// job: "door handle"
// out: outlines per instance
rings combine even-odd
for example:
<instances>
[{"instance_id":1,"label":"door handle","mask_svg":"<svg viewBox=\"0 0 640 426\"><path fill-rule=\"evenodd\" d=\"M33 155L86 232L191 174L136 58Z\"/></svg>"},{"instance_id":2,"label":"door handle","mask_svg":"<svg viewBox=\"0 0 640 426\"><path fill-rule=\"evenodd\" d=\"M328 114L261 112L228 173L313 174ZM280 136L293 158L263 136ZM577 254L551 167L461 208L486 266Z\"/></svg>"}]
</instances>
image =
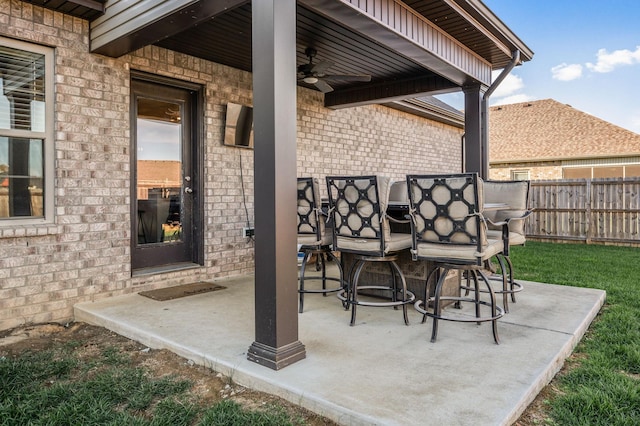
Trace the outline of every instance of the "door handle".
<instances>
[{"instance_id":1,"label":"door handle","mask_svg":"<svg viewBox=\"0 0 640 426\"><path fill-rule=\"evenodd\" d=\"M184 190L184 192L189 194L193 193L193 192L192 188L188 187L185 187Z\"/></svg>"}]
</instances>

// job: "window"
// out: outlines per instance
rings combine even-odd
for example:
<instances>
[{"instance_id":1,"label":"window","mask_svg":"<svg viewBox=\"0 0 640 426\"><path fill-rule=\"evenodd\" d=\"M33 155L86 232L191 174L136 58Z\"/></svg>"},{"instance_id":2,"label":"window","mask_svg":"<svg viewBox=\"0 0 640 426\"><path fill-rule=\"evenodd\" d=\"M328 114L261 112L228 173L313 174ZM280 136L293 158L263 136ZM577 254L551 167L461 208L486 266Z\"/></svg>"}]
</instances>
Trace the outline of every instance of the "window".
<instances>
[{"instance_id":1,"label":"window","mask_svg":"<svg viewBox=\"0 0 640 426\"><path fill-rule=\"evenodd\" d=\"M512 170L511 172L511 176L512 180L528 180L530 179L530 175L529 170Z\"/></svg>"},{"instance_id":2,"label":"window","mask_svg":"<svg viewBox=\"0 0 640 426\"><path fill-rule=\"evenodd\" d=\"M34 45L0 37L0 226L34 223L52 222L53 216L53 158L54 154L53 139L53 49Z\"/></svg>"}]
</instances>

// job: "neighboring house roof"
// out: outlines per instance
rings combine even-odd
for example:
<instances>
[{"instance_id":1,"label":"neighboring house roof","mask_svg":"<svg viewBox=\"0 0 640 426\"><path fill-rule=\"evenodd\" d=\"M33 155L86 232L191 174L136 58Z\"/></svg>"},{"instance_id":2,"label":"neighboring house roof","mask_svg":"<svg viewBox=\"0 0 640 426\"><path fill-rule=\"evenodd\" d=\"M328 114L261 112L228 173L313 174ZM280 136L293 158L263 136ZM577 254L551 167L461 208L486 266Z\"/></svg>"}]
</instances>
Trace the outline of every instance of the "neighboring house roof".
<instances>
[{"instance_id":1,"label":"neighboring house roof","mask_svg":"<svg viewBox=\"0 0 640 426\"><path fill-rule=\"evenodd\" d=\"M551 99L491 107L489 114L489 137L490 163L548 160L598 158L640 155L640 135Z\"/></svg>"},{"instance_id":2,"label":"neighboring house roof","mask_svg":"<svg viewBox=\"0 0 640 426\"><path fill-rule=\"evenodd\" d=\"M383 104L390 107L447 124L460 128L464 128L465 119L464 112L458 110L433 96L425 96L419 98L402 100Z\"/></svg>"}]
</instances>

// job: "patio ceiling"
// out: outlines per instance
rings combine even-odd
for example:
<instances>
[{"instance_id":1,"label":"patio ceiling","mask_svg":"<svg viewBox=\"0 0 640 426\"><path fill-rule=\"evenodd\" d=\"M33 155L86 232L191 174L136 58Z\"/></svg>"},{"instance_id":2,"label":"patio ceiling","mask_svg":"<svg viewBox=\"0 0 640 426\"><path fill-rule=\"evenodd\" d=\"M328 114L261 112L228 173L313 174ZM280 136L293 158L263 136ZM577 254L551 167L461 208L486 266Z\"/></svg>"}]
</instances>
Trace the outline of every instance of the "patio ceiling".
<instances>
[{"instance_id":1,"label":"patio ceiling","mask_svg":"<svg viewBox=\"0 0 640 426\"><path fill-rule=\"evenodd\" d=\"M521 62L530 60L533 54L480 0L297 0L297 65L306 64L305 48L313 46L318 52L314 62L331 61L334 65L327 70L327 74L371 74L371 83L329 80L335 91L325 94L325 106L335 108L377 103L386 103L457 90L466 85L490 85L490 70L503 68L508 64L514 51L521 51ZM150 44L247 71L252 69L251 42L251 2L247 0L200 1L178 0L170 8L159 2L136 16L132 12L142 6L119 10L118 2L104 0L30 0L36 4L91 20L93 52L116 57ZM314 87L299 81L301 86Z\"/></svg>"},{"instance_id":2,"label":"patio ceiling","mask_svg":"<svg viewBox=\"0 0 640 426\"><path fill-rule=\"evenodd\" d=\"M54 10L73 16L88 20L92 20L104 14L105 10L104 6L107 0L26 0L24 1L32 4Z\"/></svg>"}]
</instances>

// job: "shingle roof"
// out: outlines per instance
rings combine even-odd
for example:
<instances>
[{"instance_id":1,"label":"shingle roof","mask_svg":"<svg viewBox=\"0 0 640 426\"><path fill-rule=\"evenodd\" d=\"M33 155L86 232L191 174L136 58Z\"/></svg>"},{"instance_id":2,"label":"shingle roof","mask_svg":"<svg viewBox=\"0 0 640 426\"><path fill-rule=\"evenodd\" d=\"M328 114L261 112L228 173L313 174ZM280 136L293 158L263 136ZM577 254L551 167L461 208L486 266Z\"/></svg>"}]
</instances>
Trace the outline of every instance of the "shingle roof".
<instances>
[{"instance_id":1,"label":"shingle roof","mask_svg":"<svg viewBox=\"0 0 640 426\"><path fill-rule=\"evenodd\" d=\"M534 161L539 160L631 156L640 155L640 135L551 99L491 107L489 114L489 134L490 162Z\"/></svg>"}]
</instances>

